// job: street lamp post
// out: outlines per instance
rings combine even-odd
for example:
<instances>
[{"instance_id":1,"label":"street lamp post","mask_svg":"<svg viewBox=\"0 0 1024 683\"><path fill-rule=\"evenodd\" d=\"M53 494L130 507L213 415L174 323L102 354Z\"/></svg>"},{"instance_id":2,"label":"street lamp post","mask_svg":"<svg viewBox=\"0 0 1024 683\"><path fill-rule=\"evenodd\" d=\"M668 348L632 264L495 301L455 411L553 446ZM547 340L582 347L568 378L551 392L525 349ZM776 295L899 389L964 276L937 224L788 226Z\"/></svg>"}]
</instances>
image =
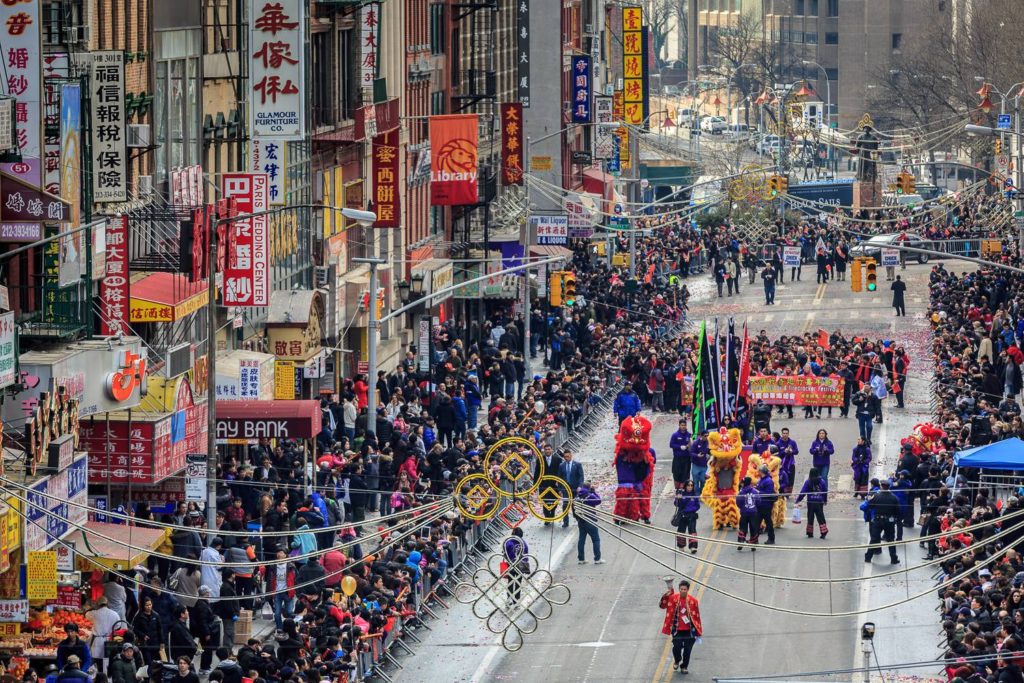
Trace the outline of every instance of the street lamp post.
<instances>
[{"instance_id":1,"label":"street lamp post","mask_svg":"<svg viewBox=\"0 0 1024 683\"><path fill-rule=\"evenodd\" d=\"M376 258L375 239L369 241L371 248L370 256L366 258L353 258L351 262L369 265L370 275L367 312L368 317L367 330L367 349L368 353L367 376L367 419L366 428L367 434L376 437L376 402L377 347L380 322L377 315L378 279L378 267L386 263L386 259ZM344 217L358 222L364 231L372 228L378 217L374 212L345 208L340 211Z\"/></svg>"},{"instance_id":2,"label":"street lamp post","mask_svg":"<svg viewBox=\"0 0 1024 683\"><path fill-rule=\"evenodd\" d=\"M1019 167L1021 161L1023 133L1021 131L1021 123L1019 115L1019 94L1015 99L1015 109L1018 114L1014 131L998 131L992 127L969 124L965 126L965 132L971 135L991 137L997 134L1013 135L1016 139L1016 145L1018 158L1016 172L1019 183L1024 175ZM1018 254L1024 254L1024 217L1015 216L1018 232ZM1024 201L1019 184L1014 186L1015 205L1018 213L1024 214Z\"/></svg>"},{"instance_id":3,"label":"street lamp post","mask_svg":"<svg viewBox=\"0 0 1024 683\"><path fill-rule=\"evenodd\" d=\"M831 138L832 125L831 127L832 117L832 109L830 89L830 81L827 71L818 63L812 60L802 60L802 65L807 66L812 65L819 69L824 76L826 87L826 127L829 132ZM829 151L829 156L833 161L833 178L836 170L834 167L835 157L833 146L830 138Z\"/></svg>"}]
</instances>

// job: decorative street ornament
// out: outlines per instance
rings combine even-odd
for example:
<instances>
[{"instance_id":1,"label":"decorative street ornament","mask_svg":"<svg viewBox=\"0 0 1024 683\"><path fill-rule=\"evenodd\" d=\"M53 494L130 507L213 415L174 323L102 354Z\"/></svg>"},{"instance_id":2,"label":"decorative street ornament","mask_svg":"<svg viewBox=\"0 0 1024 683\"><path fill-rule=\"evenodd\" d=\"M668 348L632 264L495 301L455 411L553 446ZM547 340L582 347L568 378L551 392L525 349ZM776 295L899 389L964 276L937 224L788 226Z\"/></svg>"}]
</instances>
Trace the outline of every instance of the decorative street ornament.
<instances>
[{"instance_id":1,"label":"decorative street ornament","mask_svg":"<svg viewBox=\"0 0 1024 683\"><path fill-rule=\"evenodd\" d=\"M462 603L471 605L474 616L484 621L486 628L493 633L502 635L501 646L509 652L515 652L523 648L525 636L536 632L540 622L553 616L555 605L566 605L571 597L571 591L565 584L556 583L550 571L540 569L537 559L527 554L517 563L509 565L499 553L489 557L486 565L477 569L467 582L459 582L454 588L455 599Z\"/></svg>"}]
</instances>

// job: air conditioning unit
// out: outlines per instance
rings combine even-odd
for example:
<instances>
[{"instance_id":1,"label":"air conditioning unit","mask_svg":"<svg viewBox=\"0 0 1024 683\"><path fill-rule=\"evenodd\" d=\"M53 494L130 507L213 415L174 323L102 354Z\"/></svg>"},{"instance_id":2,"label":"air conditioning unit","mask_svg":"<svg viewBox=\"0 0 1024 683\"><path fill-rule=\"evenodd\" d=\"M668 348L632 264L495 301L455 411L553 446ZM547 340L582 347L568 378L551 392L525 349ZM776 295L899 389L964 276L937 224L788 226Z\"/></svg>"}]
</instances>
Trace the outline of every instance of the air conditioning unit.
<instances>
[{"instance_id":1,"label":"air conditioning unit","mask_svg":"<svg viewBox=\"0 0 1024 683\"><path fill-rule=\"evenodd\" d=\"M127 147L132 148L148 148L151 144L151 128L149 124L128 124L127 129Z\"/></svg>"},{"instance_id":2,"label":"air conditioning unit","mask_svg":"<svg viewBox=\"0 0 1024 683\"><path fill-rule=\"evenodd\" d=\"M154 192L153 175L140 175L138 178L138 194L141 196L151 196Z\"/></svg>"},{"instance_id":3,"label":"air conditioning unit","mask_svg":"<svg viewBox=\"0 0 1024 683\"><path fill-rule=\"evenodd\" d=\"M194 349L191 343L185 343L168 349L166 356L166 362L163 369L165 375L167 379L172 379L188 372L194 366Z\"/></svg>"},{"instance_id":4,"label":"air conditioning unit","mask_svg":"<svg viewBox=\"0 0 1024 683\"><path fill-rule=\"evenodd\" d=\"M314 270L315 274L316 288L324 288L328 287L329 281L329 268L325 266L315 266Z\"/></svg>"},{"instance_id":5,"label":"air conditioning unit","mask_svg":"<svg viewBox=\"0 0 1024 683\"><path fill-rule=\"evenodd\" d=\"M616 84L615 89L618 90L622 90L624 86L624 80L623 78L619 78L617 79L616 80Z\"/></svg>"},{"instance_id":6,"label":"air conditioning unit","mask_svg":"<svg viewBox=\"0 0 1024 683\"><path fill-rule=\"evenodd\" d=\"M72 25L64 28L64 42L70 45L85 44L91 42L91 26L87 25Z\"/></svg>"}]
</instances>

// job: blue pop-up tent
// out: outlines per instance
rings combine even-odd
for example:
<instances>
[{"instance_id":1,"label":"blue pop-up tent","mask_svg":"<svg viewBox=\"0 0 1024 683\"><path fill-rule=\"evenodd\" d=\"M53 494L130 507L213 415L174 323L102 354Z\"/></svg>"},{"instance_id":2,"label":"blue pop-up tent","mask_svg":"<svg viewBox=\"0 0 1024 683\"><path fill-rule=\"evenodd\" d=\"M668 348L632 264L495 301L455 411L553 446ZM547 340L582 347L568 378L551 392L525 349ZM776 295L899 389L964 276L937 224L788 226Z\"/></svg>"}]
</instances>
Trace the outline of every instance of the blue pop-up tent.
<instances>
[{"instance_id":1,"label":"blue pop-up tent","mask_svg":"<svg viewBox=\"0 0 1024 683\"><path fill-rule=\"evenodd\" d=\"M983 468L993 470L1024 470L1024 441L1017 437L1013 437L982 446L975 447L957 452L954 457L956 467Z\"/></svg>"}]
</instances>

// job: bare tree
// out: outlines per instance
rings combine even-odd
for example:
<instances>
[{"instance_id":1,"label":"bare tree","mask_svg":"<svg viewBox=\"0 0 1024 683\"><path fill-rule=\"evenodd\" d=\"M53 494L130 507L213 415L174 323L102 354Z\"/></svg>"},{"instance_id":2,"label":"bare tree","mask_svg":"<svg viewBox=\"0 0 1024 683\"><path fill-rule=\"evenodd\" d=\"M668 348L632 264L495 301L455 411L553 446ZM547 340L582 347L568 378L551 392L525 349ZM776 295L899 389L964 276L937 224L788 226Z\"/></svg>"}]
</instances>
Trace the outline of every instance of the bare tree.
<instances>
[{"instance_id":1,"label":"bare tree","mask_svg":"<svg viewBox=\"0 0 1024 683\"><path fill-rule=\"evenodd\" d=\"M652 36L655 60L659 65L663 63L667 57L662 54L673 27L673 20L677 14L675 6L676 0L644 0L644 17Z\"/></svg>"}]
</instances>

